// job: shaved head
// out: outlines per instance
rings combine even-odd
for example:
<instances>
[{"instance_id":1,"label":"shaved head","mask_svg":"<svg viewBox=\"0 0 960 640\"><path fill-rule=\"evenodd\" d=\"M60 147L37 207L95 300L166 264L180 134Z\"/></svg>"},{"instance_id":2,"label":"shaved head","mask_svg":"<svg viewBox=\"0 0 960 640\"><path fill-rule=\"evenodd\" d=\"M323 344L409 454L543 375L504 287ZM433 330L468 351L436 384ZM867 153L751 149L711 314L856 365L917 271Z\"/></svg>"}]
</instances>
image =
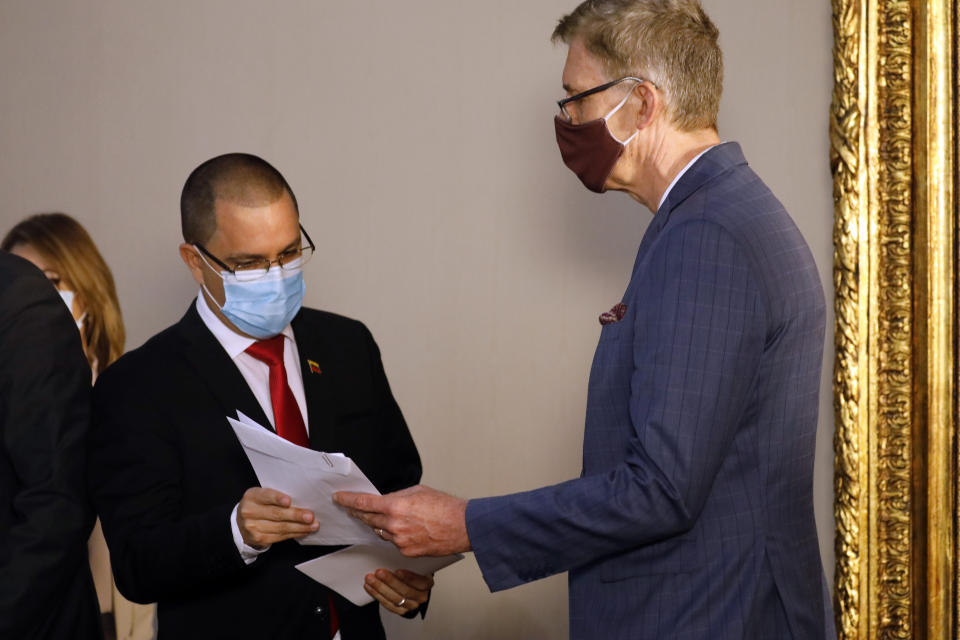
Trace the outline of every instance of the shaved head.
<instances>
[{"instance_id":1,"label":"shaved head","mask_svg":"<svg viewBox=\"0 0 960 640\"><path fill-rule=\"evenodd\" d=\"M268 205L280 199L286 191L296 207L296 198L282 174L266 161L254 155L242 153L230 153L212 158L194 169L185 183L181 196L181 222L184 241L190 244L205 244L217 230L215 207L217 201L229 202L245 207L259 207Z\"/></svg>"}]
</instances>

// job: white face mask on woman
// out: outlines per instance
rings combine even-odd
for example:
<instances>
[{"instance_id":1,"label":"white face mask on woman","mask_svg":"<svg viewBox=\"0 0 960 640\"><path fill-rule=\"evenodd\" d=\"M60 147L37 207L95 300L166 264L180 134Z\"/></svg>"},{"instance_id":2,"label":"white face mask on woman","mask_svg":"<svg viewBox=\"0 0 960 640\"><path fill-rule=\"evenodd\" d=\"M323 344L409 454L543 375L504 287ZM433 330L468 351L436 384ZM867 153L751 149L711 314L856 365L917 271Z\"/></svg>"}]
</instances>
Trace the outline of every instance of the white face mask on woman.
<instances>
[{"instance_id":1,"label":"white face mask on woman","mask_svg":"<svg viewBox=\"0 0 960 640\"><path fill-rule=\"evenodd\" d=\"M73 305L75 296L74 292L67 290L59 290L58 292L71 314L71 317L73 314ZM82 330L83 324L83 320L85 316L84 312L76 321L77 328Z\"/></svg>"}]
</instances>

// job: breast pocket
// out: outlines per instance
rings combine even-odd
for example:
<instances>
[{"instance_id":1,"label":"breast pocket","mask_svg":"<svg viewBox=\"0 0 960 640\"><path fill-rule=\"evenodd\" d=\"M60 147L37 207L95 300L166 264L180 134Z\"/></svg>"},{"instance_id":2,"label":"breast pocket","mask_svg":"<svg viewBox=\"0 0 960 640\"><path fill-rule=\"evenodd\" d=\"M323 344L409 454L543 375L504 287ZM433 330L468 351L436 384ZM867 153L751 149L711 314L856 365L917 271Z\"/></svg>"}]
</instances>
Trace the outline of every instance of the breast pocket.
<instances>
[{"instance_id":1,"label":"breast pocket","mask_svg":"<svg viewBox=\"0 0 960 640\"><path fill-rule=\"evenodd\" d=\"M627 312L625 316L620 320L609 324L602 325L600 337L600 343L627 339L628 340L632 339L634 314Z\"/></svg>"}]
</instances>

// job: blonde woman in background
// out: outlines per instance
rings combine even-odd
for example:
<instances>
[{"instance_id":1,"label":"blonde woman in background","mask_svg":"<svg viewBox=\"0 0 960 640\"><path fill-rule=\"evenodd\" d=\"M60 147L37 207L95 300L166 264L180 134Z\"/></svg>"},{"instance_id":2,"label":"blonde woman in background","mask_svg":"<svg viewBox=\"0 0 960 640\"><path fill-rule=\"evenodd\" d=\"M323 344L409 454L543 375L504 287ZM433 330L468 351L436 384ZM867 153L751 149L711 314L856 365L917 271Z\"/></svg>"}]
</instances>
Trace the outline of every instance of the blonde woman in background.
<instances>
[{"instance_id":1,"label":"blonde woman in background","mask_svg":"<svg viewBox=\"0 0 960 640\"><path fill-rule=\"evenodd\" d=\"M80 331L84 350L91 367L93 379L123 353L125 332L112 274L88 233L76 220L63 213L44 213L31 216L18 224L3 238L0 248L28 260L40 268L57 289L71 311ZM107 546L98 520L89 542L90 562L102 614L106 637L121 640L149 640L155 637L155 605L141 605L129 602L117 590L112 578Z\"/></svg>"}]
</instances>

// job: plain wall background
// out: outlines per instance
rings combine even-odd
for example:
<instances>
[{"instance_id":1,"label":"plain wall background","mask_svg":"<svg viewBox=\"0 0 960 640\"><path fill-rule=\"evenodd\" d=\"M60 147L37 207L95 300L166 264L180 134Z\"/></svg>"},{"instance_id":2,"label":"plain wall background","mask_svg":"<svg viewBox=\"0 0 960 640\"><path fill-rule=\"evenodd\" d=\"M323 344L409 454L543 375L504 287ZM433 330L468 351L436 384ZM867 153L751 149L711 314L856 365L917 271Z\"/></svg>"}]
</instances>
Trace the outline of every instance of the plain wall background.
<instances>
[{"instance_id":1,"label":"plain wall background","mask_svg":"<svg viewBox=\"0 0 960 640\"><path fill-rule=\"evenodd\" d=\"M620 299L650 213L621 194L598 196L587 192L559 160L552 123L566 49L548 42L555 20L575 7L575 0L407 1L102 0L96 1L3 0L0 7L0 228L4 232L28 213L55 209L71 213L88 228L114 272L132 348L181 317L197 289L177 256L179 191L190 169L215 154L241 150L263 155L285 174L299 198L303 223L317 243L317 255L309 266L307 304L365 320L380 344L389 378L423 456L426 483L467 497L514 492L578 476L587 376L600 327L596 317ZM784 0L703 0L720 29L727 68L720 137L740 141L751 164L791 211L815 254L828 297L832 294L832 208L827 129L831 82L830 4ZM498 594L489 595L473 557L441 573L426 622L404 621L384 613L392 638L553 639L567 635L566 577L558 576ZM825 353L815 491L821 548L829 579L833 574L831 330Z\"/></svg>"}]
</instances>

